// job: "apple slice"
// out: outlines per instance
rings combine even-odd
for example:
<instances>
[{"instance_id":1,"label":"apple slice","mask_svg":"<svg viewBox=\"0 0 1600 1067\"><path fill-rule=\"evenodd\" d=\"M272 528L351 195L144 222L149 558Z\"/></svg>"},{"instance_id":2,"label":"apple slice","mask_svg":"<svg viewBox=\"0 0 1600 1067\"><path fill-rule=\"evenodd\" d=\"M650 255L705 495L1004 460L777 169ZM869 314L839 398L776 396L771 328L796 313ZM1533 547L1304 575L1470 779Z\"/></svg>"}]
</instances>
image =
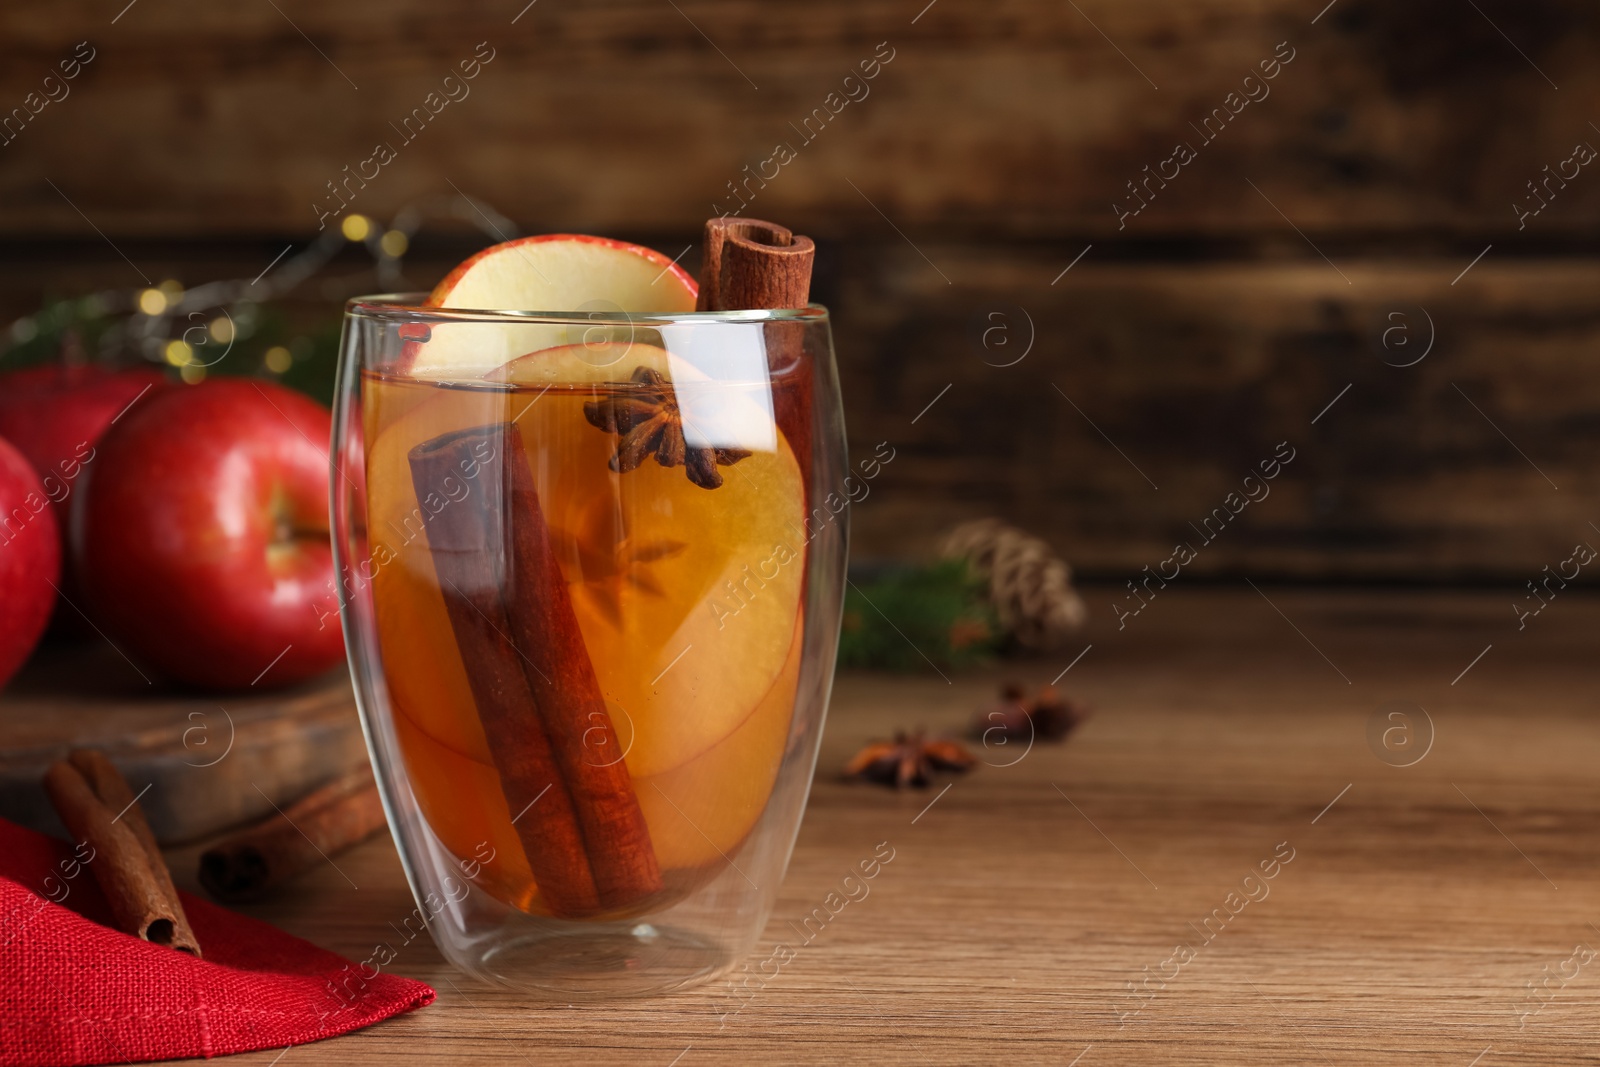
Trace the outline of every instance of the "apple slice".
<instances>
[{"instance_id":1,"label":"apple slice","mask_svg":"<svg viewBox=\"0 0 1600 1067\"><path fill-rule=\"evenodd\" d=\"M583 310L590 302L603 301L622 311L693 311L698 287L686 272L663 254L645 247L609 239L583 235L557 234L520 238L487 248L458 265L437 285L427 300L429 306L486 310L531 310L560 311Z\"/></svg>"},{"instance_id":2,"label":"apple slice","mask_svg":"<svg viewBox=\"0 0 1600 1067\"><path fill-rule=\"evenodd\" d=\"M484 311L589 312L601 317L621 312L692 312L698 289L688 274L662 253L637 245L593 236L559 234L521 238L484 249L455 268L430 294L426 306ZM607 328L502 324L499 328L481 323L442 323L434 327L428 340L409 346L407 371L413 376L438 380L480 378L520 355L540 349L609 339Z\"/></svg>"},{"instance_id":3,"label":"apple slice","mask_svg":"<svg viewBox=\"0 0 1600 1067\"><path fill-rule=\"evenodd\" d=\"M804 616L797 612L787 660L754 711L729 735L683 765L639 781L636 790L660 862L665 869L706 867L724 861L740 844L767 807L788 740L804 649Z\"/></svg>"},{"instance_id":4,"label":"apple slice","mask_svg":"<svg viewBox=\"0 0 1600 1067\"><path fill-rule=\"evenodd\" d=\"M405 458L417 444L463 428L514 420L530 457L560 456L560 463L534 460L534 472L547 521L571 589L574 609L606 696L632 725L627 767L637 777L657 775L683 765L728 736L753 712L782 669L801 600L806 535L798 464L771 417L770 397L745 382L710 379L686 360L653 345L636 344L613 351L576 346L540 352L512 362L490 378L524 387L525 393L439 388L420 381L369 382L364 405L375 439L368 452L368 522L377 566L373 578L380 646L388 663L439 663L435 669L391 671L388 683L395 700L422 733L463 756L488 762L489 754L460 661L435 654L454 640L422 530L421 508ZM670 375L693 424L685 433L750 452L721 489L707 491L689 482L682 467L666 468L653 461L623 475L607 469L616 438L593 427L582 412L590 390L541 387L624 379L639 365ZM438 394L416 404L407 395Z\"/></svg>"}]
</instances>

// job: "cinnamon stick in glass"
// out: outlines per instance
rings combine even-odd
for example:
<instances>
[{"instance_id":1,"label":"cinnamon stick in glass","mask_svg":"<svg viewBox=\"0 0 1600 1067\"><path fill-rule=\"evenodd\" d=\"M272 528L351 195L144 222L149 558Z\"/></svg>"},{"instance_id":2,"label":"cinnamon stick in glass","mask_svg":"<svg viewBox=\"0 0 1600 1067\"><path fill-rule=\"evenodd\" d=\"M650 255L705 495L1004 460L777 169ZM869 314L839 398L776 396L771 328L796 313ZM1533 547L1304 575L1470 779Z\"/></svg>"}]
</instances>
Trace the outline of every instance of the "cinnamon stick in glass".
<instances>
[{"instance_id":1,"label":"cinnamon stick in glass","mask_svg":"<svg viewBox=\"0 0 1600 1067\"><path fill-rule=\"evenodd\" d=\"M718 311L806 307L816 248L810 238L795 235L788 228L764 220L727 217L709 219L705 224L702 268L696 311Z\"/></svg>"},{"instance_id":2,"label":"cinnamon stick in glass","mask_svg":"<svg viewBox=\"0 0 1600 1067\"><path fill-rule=\"evenodd\" d=\"M705 224L702 268L696 310L709 311L803 308L807 306L815 252L814 242L782 226L765 220L723 217L708 220ZM786 384L774 386L773 396L775 420L790 443L809 493L811 467L811 409L813 386L808 368L793 374L794 369L804 358L804 326L798 322L770 322L763 324L770 372L783 378Z\"/></svg>"},{"instance_id":3,"label":"cinnamon stick in glass","mask_svg":"<svg viewBox=\"0 0 1600 1067\"><path fill-rule=\"evenodd\" d=\"M214 898L230 903L257 899L272 889L323 863L325 859L370 837L386 825L383 810L371 767L365 766L316 789L282 810L208 848L200 855L198 880Z\"/></svg>"},{"instance_id":4,"label":"cinnamon stick in glass","mask_svg":"<svg viewBox=\"0 0 1600 1067\"><path fill-rule=\"evenodd\" d=\"M575 917L598 911L599 901L570 794L562 778L527 681L518 649L512 645L502 592L510 569L506 532L509 519L504 483L506 431L493 425L445 435L414 448L408 456L419 501L472 464L480 465L476 481L483 494L451 502L435 514L424 508L424 526L439 585L478 712L524 852L545 903L558 916Z\"/></svg>"},{"instance_id":5,"label":"cinnamon stick in glass","mask_svg":"<svg viewBox=\"0 0 1600 1067\"><path fill-rule=\"evenodd\" d=\"M126 781L102 753L87 749L70 752L68 759L54 763L47 772L43 783L51 801L73 838L87 842L94 852L90 865L119 929L142 939L200 956L201 950L185 914L176 889L153 834Z\"/></svg>"},{"instance_id":6,"label":"cinnamon stick in glass","mask_svg":"<svg viewBox=\"0 0 1600 1067\"><path fill-rule=\"evenodd\" d=\"M476 464L481 495L451 502L423 519L437 576L482 723L527 860L544 897L556 914L571 916L630 905L662 888L660 868L559 566L518 430L509 422L450 433L412 449L409 459L419 500L447 478Z\"/></svg>"},{"instance_id":7,"label":"cinnamon stick in glass","mask_svg":"<svg viewBox=\"0 0 1600 1067\"><path fill-rule=\"evenodd\" d=\"M624 907L663 888L659 865L592 662L582 636L518 431L509 426L504 438L509 503L512 580L505 597L511 638L524 653L527 679L574 804L601 903L607 907Z\"/></svg>"}]
</instances>

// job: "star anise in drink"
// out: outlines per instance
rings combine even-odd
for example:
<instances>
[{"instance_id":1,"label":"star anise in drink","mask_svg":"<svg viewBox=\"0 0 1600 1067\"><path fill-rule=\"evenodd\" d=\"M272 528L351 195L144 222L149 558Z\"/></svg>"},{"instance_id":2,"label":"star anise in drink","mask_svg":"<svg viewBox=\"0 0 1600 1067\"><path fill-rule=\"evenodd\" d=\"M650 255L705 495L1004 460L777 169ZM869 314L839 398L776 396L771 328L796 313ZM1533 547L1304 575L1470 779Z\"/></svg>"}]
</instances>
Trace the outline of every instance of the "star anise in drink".
<instances>
[{"instance_id":1,"label":"star anise in drink","mask_svg":"<svg viewBox=\"0 0 1600 1067\"><path fill-rule=\"evenodd\" d=\"M976 759L958 741L936 738L928 740L920 730L912 734L897 732L893 741L876 741L863 748L845 767L846 774L902 789L914 786L920 788L928 786L936 773L943 770L963 774L976 763Z\"/></svg>"},{"instance_id":2,"label":"star anise in drink","mask_svg":"<svg viewBox=\"0 0 1600 1067\"><path fill-rule=\"evenodd\" d=\"M684 541L639 535L626 513L617 508L615 500L609 494L597 494L578 514L578 522L570 529L551 522L552 539L568 572L577 574L581 580L572 587L576 596L589 598L605 618L620 629L624 624L626 598L641 595L664 599L668 594L654 573L656 565L677 558L690 547Z\"/></svg>"},{"instance_id":3,"label":"star anise in drink","mask_svg":"<svg viewBox=\"0 0 1600 1067\"><path fill-rule=\"evenodd\" d=\"M639 365L629 380L638 388L584 404L584 416L595 427L620 436L608 466L619 473L634 470L653 455L662 467L684 466L690 482L704 489L716 489L724 481L717 467L731 465L752 454L743 449L688 445L683 430L683 418L673 387L657 370Z\"/></svg>"}]
</instances>

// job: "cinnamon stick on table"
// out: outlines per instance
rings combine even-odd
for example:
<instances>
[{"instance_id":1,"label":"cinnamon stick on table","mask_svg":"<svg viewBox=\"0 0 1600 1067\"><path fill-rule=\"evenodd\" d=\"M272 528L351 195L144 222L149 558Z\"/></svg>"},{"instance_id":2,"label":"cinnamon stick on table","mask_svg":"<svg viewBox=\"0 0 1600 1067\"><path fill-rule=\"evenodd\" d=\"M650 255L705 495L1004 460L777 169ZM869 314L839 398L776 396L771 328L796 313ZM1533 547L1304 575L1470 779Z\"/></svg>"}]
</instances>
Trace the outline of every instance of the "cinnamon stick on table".
<instances>
[{"instance_id":1,"label":"cinnamon stick on table","mask_svg":"<svg viewBox=\"0 0 1600 1067\"><path fill-rule=\"evenodd\" d=\"M99 751L84 749L71 751L67 760L55 762L43 778L46 792L69 832L95 850L90 865L109 905L118 928L139 938L200 956L201 951L160 850L133 792L108 759Z\"/></svg>"},{"instance_id":2,"label":"cinnamon stick on table","mask_svg":"<svg viewBox=\"0 0 1600 1067\"><path fill-rule=\"evenodd\" d=\"M371 836L385 826L385 817L371 767L364 766L314 790L282 810L208 848L200 857L199 881L215 898L231 903L259 898L271 889L321 864L325 859Z\"/></svg>"},{"instance_id":3,"label":"cinnamon stick on table","mask_svg":"<svg viewBox=\"0 0 1600 1067\"><path fill-rule=\"evenodd\" d=\"M478 711L527 860L544 899L557 915L576 916L632 904L662 888L660 869L550 538L519 432L509 422L450 433L414 448L408 457L419 500L456 473L476 463L484 494L423 515L437 577Z\"/></svg>"}]
</instances>

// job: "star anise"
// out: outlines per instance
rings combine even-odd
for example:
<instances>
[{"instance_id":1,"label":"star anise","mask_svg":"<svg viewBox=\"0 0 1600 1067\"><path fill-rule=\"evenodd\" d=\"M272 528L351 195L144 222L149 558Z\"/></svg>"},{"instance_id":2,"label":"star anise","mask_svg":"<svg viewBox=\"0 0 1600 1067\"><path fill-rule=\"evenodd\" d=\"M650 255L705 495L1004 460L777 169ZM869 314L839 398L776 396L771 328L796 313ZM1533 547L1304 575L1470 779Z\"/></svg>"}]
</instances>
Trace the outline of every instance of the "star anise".
<instances>
[{"instance_id":1,"label":"star anise","mask_svg":"<svg viewBox=\"0 0 1600 1067\"><path fill-rule=\"evenodd\" d=\"M1051 742L1062 741L1092 713L1088 707L1063 695L1053 686L1042 687L1032 699L1027 699L1022 685L1011 683L1002 687L1000 701L992 708L980 713L973 725L973 734L988 743L1000 743L1010 739L1029 741L1035 738Z\"/></svg>"},{"instance_id":2,"label":"star anise","mask_svg":"<svg viewBox=\"0 0 1600 1067\"><path fill-rule=\"evenodd\" d=\"M678 557L690 547L686 542L665 538L651 538L637 534L627 514L618 510L610 494L598 494L579 512L575 526L570 530L552 521L551 530L562 559L581 579L574 588L578 595L590 597L607 620L620 629L624 623L624 596L641 594L663 599L668 593L653 573L654 565Z\"/></svg>"},{"instance_id":3,"label":"star anise","mask_svg":"<svg viewBox=\"0 0 1600 1067\"><path fill-rule=\"evenodd\" d=\"M610 470L621 472L634 470L653 454L663 467L684 466L691 483L706 489L715 489L724 482L717 466L729 466L752 454L748 451L734 448L694 447L688 445L683 432L683 419L673 387L660 373L649 367L638 366L632 374L631 382L644 388L586 403L583 412L592 426L619 435L617 447L609 463Z\"/></svg>"},{"instance_id":4,"label":"star anise","mask_svg":"<svg viewBox=\"0 0 1600 1067\"><path fill-rule=\"evenodd\" d=\"M946 739L927 739L920 730L912 734L897 732L894 741L876 741L863 748L845 767L845 775L859 777L901 789L913 786L921 788L929 785L934 774L940 771L964 773L976 763L976 759L957 741Z\"/></svg>"}]
</instances>

